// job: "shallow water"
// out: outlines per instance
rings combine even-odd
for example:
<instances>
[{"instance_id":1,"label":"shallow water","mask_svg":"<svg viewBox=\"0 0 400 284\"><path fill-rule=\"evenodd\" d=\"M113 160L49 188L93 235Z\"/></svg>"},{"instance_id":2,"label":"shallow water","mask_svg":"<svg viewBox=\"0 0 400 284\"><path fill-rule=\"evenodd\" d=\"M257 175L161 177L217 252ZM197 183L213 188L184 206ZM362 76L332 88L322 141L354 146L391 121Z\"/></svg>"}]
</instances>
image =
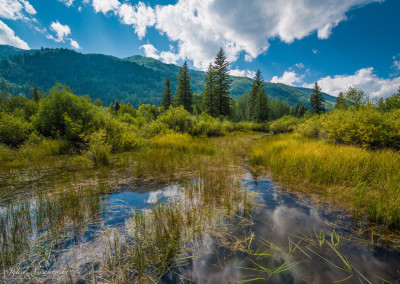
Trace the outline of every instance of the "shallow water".
<instances>
[{"instance_id":1,"label":"shallow water","mask_svg":"<svg viewBox=\"0 0 400 284\"><path fill-rule=\"evenodd\" d=\"M259 192L258 201L261 206L253 214L255 224L243 226L238 223L234 232L239 236L248 236L253 232L255 237L248 252L239 252L218 246L213 241L213 236L203 239L201 255L193 259L184 267L176 268L161 279L164 283L187 282L210 283L229 283L254 279L254 282L289 283L329 283L346 279L344 283L376 283L386 281L394 282L400 278L400 255L398 251L377 246L359 236L353 234L353 220L350 214L336 210L327 204L322 206L309 198L293 194L279 187L268 177L255 179L249 173L242 178L243 185L249 190ZM37 244L51 246L52 253L46 258L47 262L38 261L33 254L19 257L19 267L24 268L31 263L37 261L42 268L50 270L59 270L67 266L78 275L87 273L90 266L94 267L103 253L101 239L104 230L111 228L124 232L126 222L131 216L132 210L149 208L158 202L165 202L180 196L180 185L165 186L142 186L129 189L116 189L116 193L104 195L93 192L84 196L80 194L55 198L31 197L18 205L0 205L0 215L2 222L2 252L15 250L22 255L21 247L27 248ZM323 235L325 240L322 245L317 238ZM334 230L341 236L337 237L331 235ZM21 237L15 238L15 233Z\"/></svg>"}]
</instances>

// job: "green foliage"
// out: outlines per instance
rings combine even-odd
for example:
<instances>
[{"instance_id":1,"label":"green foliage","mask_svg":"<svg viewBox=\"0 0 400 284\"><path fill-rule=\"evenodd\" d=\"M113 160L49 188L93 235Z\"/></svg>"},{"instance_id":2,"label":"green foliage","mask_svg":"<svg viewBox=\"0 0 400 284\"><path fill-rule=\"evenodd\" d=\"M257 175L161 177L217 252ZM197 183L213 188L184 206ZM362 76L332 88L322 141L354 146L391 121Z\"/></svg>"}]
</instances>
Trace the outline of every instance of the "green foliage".
<instances>
[{"instance_id":1,"label":"green foliage","mask_svg":"<svg viewBox=\"0 0 400 284\"><path fill-rule=\"evenodd\" d=\"M85 154L97 165L109 165L110 161L110 157L111 147L106 141L107 134L104 130L100 130L89 135L85 138L85 140L88 144L88 150Z\"/></svg>"},{"instance_id":2,"label":"green foliage","mask_svg":"<svg viewBox=\"0 0 400 284\"><path fill-rule=\"evenodd\" d=\"M350 86L344 93L344 98L347 103L351 106L353 106L357 108L362 104L367 102L368 100L368 95L364 93L364 91L360 88L358 86L354 85L355 86Z\"/></svg>"},{"instance_id":3,"label":"green foliage","mask_svg":"<svg viewBox=\"0 0 400 284\"><path fill-rule=\"evenodd\" d=\"M280 118L286 115L289 115L290 113L290 108L288 104L284 101L282 101L279 99L274 99L276 100L272 100L270 104L270 120L275 120Z\"/></svg>"},{"instance_id":4,"label":"green foliage","mask_svg":"<svg viewBox=\"0 0 400 284\"><path fill-rule=\"evenodd\" d=\"M216 91L216 72L214 67L210 62L205 78L205 87L204 91L202 95L202 100L203 108L204 112L210 115L215 117L219 116L218 101L218 99Z\"/></svg>"},{"instance_id":5,"label":"green foliage","mask_svg":"<svg viewBox=\"0 0 400 284\"><path fill-rule=\"evenodd\" d=\"M209 137L214 136L219 136L223 134L224 133L224 129L223 125L219 119L211 116L207 114L202 114L204 115L199 116L193 129L192 134L195 135L200 136L204 135Z\"/></svg>"},{"instance_id":6,"label":"green foliage","mask_svg":"<svg viewBox=\"0 0 400 284\"><path fill-rule=\"evenodd\" d=\"M193 111L192 106L192 91L188 66L186 60L183 65L179 70L178 76L178 80L176 92L176 96L174 100L174 105L177 106L183 106L187 111L191 112Z\"/></svg>"},{"instance_id":7,"label":"green foliage","mask_svg":"<svg viewBox=\"0 0 400 284\"><path fill-rule=\"evenodd\" d=\"M27 122L22 118L13 116L4 112L0 112L0 142L12 147L16 147L20 145L25 142L28 138L33 129L31 123Z\"/></svg>"},{"instance_id":8,"label":"green foliage","mask_svg":"<svg viewBox=\"0 0 400 284\"><path fill-rule=\"evenodd\" d=\"M378 106L379 110L386 112L389 112L396 109L400 109L400 86L397 92L397 93L390 97L383 99L382 97L378 102Z\"/></svg>"},{"instance_id":9,"label":"green foliage","mask_svg":"<svg viewBox=\"0 0 400 284\"><path fill-rule=\"evenodd\" d=\"M380 148L391 147L396 149L400 149L400 131L399 124L397 121L400 111L398 111L391 113L383 113L371 105L367 105L353 111L349 110L335 110L322 117L321 125L322 125L321 133L322 137L327 139L335 143L340 143L358 145L363 147L376 148Z\"/></svg>"},{"instance_id":10,"label":"green foliage","mask_svg":"<svg viewBox=\"0 0 400 284\"><path fill-rule=\"evenodd\" d=\"M310 100L311 112L313 113L320 114L324 112L325 112L325 108L324 104L325 100L321 91L321 89L317 82L315 82L312 95L311 94Z\"/></svg>"},{"instance_id":11,"label":"green foliage","mask_svg":"<svg viewBox=\"0 0 400 284\"><path fill-rule=\"evenodd\" d=\"M320 138L320 134L322 127L321 121L321 117L317 115L315 115L311 117L311 118L300 124L298 126L296 129L296 132L307 138Z\"/></svg>"},{"instance_id":12,"label":"green foliage","mask_svg":"<svg viewBox=\"0 0 400 284\"><path fill-rule=\"evenodd\" d=\"M345 96L343 92L340 92L336 100L335 109L347 109L348 106L346 100L345 101Z\"/></svg>"},{"instance_id":13,"label":"green foliage","mask_svg":"<svg viewBox=\"0 0 400 284\"><path fill-rule=\"evenodd\" d=\"M221 47L214 61L215 79L215 92L217 104L218 115L223 116L229 116L231 113L231 100L230 93L229 89L230 89L231 80L229 74L230 70L229 69L229 63L226 58L224 51Z\"/></svg>"},{"instance_id":14,"label":"green foliage","mask_svg":"<svg viewBox=\"0 0 400 284\"><path fill-rule=\"evenodd\" d=\"M162 95L161 107L169 108L172 104L173 100L172 92L170 87L170 83L168 78L166 78L164 88Z\"/></svg>"},{"instance_id":15,"label":"green foliage","mask_svg":"<svg viewBox=\"0 0 400 284\"><path fill-rule=\"evenodd\" d=\"M192 131L194 122L190 113L181 106L176 108L171 107L165 112L160 115L157 120L161 123L165 124L170 129L176 132L187 133L191 133Z\"/></svg>"},{"instance_id":16,"label":"green foliage","mask_svg":"<svg viewBox=\"0 0 400 284\"><path fill-rule=\"evenodd\" d=\"M258 116L259 118L257 107L258 103L258 94L260 87L264 88L264 84L262 75L260 70L258 70L255 77L250 94L249 99L249 103L248 108L249 106L249 115L250 119L254 121L259 121Z\"/></svg>"},{"instance_id":17,"label":"green foliage","mask_svg":"<svg viewBox=\"0 0 400 284\"><path fill-rule=\"evenodd\" d=\"M253 109L253 119L257 122L263 122L267 120L268 120L269 114L269 99L265 92L264 86L260 86L257 92L256 101L254 102Z\"/></svg>"},{"instance_id":18,"label":"green foliage","mask_svg":"<svg viewBox=\"0 0 400 284\"><path fill-rule=\"evenodd\" d=\"M94 107L86 98L75 96L67 86L57 85L50 90L50 95L41 101L35 124L38 130L42 135L57 138L57 137L64 138L72 142L81 142L81 136L90 126L95 116Z\"/></svg>"},{"instance_id":19,"label":"green foliage","mask_svg":"<svg viewBox=\"0 0 400 284\"><path fill-rule=\"evenodd\" d=\"M286 115L281 118L277 120L276 120L270 124L270 131L274 134L284 133L289 132L293 132L300 121L298 118L288 115Z\"/></svg>"}]
</instances>

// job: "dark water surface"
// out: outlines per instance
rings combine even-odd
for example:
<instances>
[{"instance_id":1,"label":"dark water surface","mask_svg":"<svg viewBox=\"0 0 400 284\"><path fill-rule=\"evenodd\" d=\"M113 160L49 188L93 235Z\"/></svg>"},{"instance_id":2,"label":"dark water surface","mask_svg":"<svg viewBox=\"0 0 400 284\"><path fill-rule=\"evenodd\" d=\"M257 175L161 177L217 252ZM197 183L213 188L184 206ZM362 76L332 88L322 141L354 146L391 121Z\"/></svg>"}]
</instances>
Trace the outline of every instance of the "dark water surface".
<instances>
[{"instance_id":1,"label":"dark water surface","mask_svg":"<svg viewBox=\"0 0 400 284\"><path fill-rule=\"evenodd\" d=\"M315 203L312 199L293 194L279 187L268 177L256 180L248 173L242 180L248 190L259 192L258 200L261 206L254 214L254 224L243 226L237 225L236 234L243 236L255 235L248 252L235 252L215 244L212 237L204 240L202 254L190 260L187 266L175 269L162 278L161 282L170 283L183 282L214 283L229 283L252 280L256 283L332 283L343 280L343 283L383 283L396 282L400 277L400 255L398 251L374 245L369 241L352 233L353 219L348 213L335 210L328 205L322 206ZM72 267L78 274L87 272L88 265L98 260L102 253L100 236L106 229L113 228L124 232L126 221L132 216L132 210L149 208L158 202L167 202L171 199L180 197L180 185L166 186L149 186L133 187L128 190L120 190L113 194L76 194L66 195L56 198L32 197L17 204L0 204L1 249L3 265L8 260L3 255L19 255L18 264L23 268L36 261L47 269L55 269L66 266ZM50 252L46 262L37 259L35 254L22 255L25 251L38 244L49 247Z\"/></svg>"}]
</instances>

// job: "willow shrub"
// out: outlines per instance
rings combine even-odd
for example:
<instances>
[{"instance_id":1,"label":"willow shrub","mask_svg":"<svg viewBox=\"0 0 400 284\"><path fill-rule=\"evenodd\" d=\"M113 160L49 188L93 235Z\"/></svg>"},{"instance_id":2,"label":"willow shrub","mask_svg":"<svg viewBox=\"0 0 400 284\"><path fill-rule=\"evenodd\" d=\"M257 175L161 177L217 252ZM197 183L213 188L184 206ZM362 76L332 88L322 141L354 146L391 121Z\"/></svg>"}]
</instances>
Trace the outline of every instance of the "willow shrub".
<instances>
[{"instance_id":1,"label":"willow shrub","mask_svg":"<svg viewBox=\"0 0 400 284\"><path fill-rule=\"evenodd\" d=\"M273 121L270 125L270 130L273 134L277 134L289 132L293 132L296 128L299 123L300 123L300 119L289 115L286 115L277 120Z\"/></svg>"},{"instance_id":2,"label":"willow shrub","mask_svg":"<svg viewBox=\"0 0 400 284\"><path fill-rule=\"evenodd\" d=\"M339 110L334 110L321 116L315 116L301 124L297 128L297 132L306 137L313 138L318 138L325 139L331 142L340 144L357 145L365 148L378 149L387 148L400 149L400 110L387 113L382 112L371 105L367 105L357 109Z\"/></svg>"}]
</instances>

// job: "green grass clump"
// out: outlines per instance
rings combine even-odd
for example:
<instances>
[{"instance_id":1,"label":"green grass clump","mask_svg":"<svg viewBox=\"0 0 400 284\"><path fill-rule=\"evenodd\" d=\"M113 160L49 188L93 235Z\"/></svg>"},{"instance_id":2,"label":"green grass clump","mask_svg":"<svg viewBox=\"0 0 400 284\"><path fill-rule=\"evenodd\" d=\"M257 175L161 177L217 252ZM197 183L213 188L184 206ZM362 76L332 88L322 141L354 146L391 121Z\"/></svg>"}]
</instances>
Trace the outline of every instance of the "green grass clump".
<instances>
[{"instance_id":1,"label":"green grass clump","mask_svg":"<svg viewBox=\"0 0 400 284\"><path fill-rule=\"evenodd\" d=\"M392 150L385 150L373 151L353 146L337 145L315 140L308 140L295 135L285 135L259 139L251 151L250 162L254 165L262 165L284 181L293 184L301 184L307 187L315 185L325 188L331 193L336 200L341 200L352 205L355 212L361 210L366 213L369 220L378 221L391 226L400 227L400 175L398 170L400 166L400 154Z\"/></svg>"}]
</instances>

